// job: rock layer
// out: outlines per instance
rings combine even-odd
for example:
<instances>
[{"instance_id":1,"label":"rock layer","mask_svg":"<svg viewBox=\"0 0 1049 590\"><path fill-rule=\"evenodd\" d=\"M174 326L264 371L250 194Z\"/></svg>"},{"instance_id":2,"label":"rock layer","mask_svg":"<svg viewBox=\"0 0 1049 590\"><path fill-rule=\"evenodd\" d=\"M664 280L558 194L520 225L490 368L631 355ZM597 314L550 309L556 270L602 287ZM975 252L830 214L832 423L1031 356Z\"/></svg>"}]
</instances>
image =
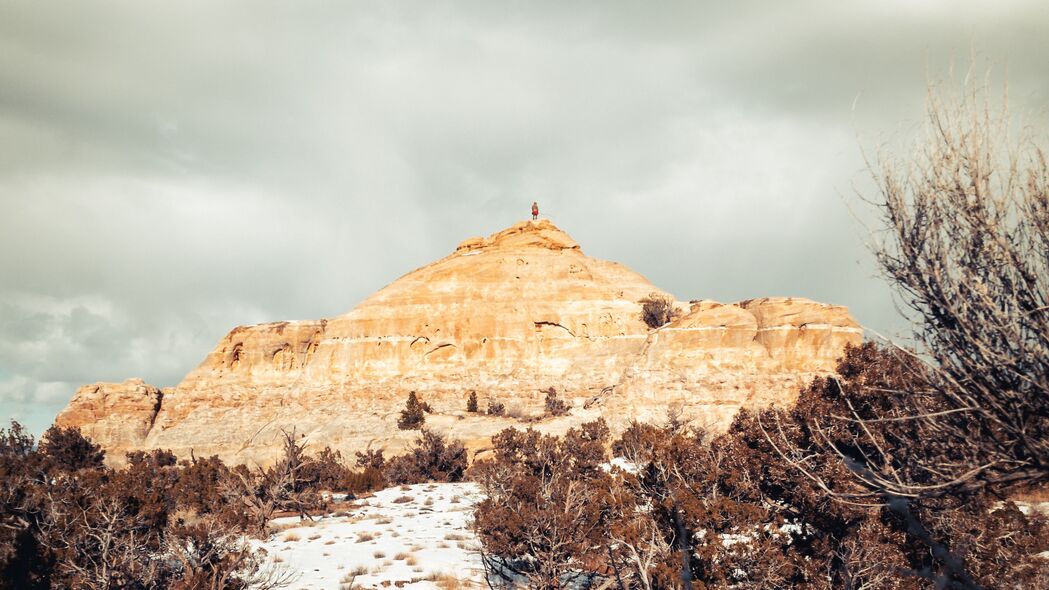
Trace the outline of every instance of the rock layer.
<instances>
[{"instance_id":1,"label":"rock layer","mask_svg":"<svg viewBox=\"0 0 1049 590\"><path fill-rule=\"evenodd\" d=\"M547 220L523 222L489 237L465 240L450 256L408 274L372 295L349 313L328 320L284 322L234 328L178 386L157 396L159 409L150 405L142 383L81 387L57 422L81 427L115 456L134 448L167 448L182 456L216 454L232 462L268 462L277 449L280 429L295 427L319 447L329 445L346 453L372 445L398 451L415 433L398 431L394 423L408 391L416 391L435 408L427 426L467 440L476 449L497 431L520 420L465 414L465 394L475 390L483 402L500 401L518 418L541 415L545 388L554 387L574 406L571 415L532 424L554 433L600 415L619 428L635 417L660 418L673 406L715 428L725 426L739 407L791 403L801 385L815 375L830 372L847 343L859 343L862 331L845 308L797 298L764 298L723 305L712 301L677 302L683 314L671 323L653 331L641 321L639 300L653 293L667 296L638 274L618 264L585 256L576 242ZM135 425L123 431L114 426L122 423Z\"/></svg>"}]
</instances>

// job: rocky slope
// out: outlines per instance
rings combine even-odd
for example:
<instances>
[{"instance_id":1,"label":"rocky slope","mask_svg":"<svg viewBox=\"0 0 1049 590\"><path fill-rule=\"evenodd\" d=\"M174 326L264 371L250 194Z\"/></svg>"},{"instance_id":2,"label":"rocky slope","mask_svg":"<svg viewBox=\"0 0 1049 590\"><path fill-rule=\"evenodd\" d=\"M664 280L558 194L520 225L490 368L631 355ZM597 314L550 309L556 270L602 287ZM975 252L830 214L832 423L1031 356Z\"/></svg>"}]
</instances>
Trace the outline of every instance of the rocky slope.
<instances>
[{"instance_id":1,"label":"rocky slope","mask_svg":"<svg viewBox=\"0 0 1049 590\"><path fill-rule=\"evenodd\" d=\"M477 391L483 411L489 401L503 402L516 418L540 416L546 387L555 387L572 405L571 415L532 424L553 433L601 415L617 428L636 418L659 419L672 407L716 428L725 426L739 407L792 403L798 387L815 375L829 372L846 344L861 341L861 330L845 308L798 298L764 298L723 305L712 301L678 302L682 316L655 331L640 321L641 298L660 289L622 265L587 257L570 237L547 220L523 222L486 238L467 239L450 256L407 274L376 293L347 314L327 320L272 323L234 328L193 372L173 389L161 391L137 381L81 387L56 422L76 426L104 445L114 460L133 448L167 448L182 456L216 454L233 462L266 462L274 455L281 429L294 427L318 447L328 445L350 453L370 445L397 451L415 434L396 429L396 419L408 391L416 390L435 410L427 426L467 440L474 449L483 447L489 435L521 420L466 414L466 392Z\"/></svg>"}]
</instances>

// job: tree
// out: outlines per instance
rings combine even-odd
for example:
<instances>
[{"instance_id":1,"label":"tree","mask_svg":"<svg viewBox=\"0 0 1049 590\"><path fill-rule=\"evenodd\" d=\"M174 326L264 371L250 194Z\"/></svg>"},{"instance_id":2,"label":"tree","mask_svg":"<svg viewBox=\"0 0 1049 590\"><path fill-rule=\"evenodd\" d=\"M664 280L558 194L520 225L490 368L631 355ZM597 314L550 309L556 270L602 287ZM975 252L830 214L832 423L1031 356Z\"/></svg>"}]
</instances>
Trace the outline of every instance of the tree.
<instances>
[{"instance_id":1,"label":"tree","mask_svg":"<svg viewBox=\"0 0 1049 590\"><path fill-rule=\"evenodd\" d=\"M398 423L398 428L402 430L414 430L419 429L425 424L425 414L426 406L420 402L415 392L411 390L406 401L405 409L401 411Z\"/></svg>"},{"instance_id":2,"label":"tree","mask_svg":"<svg viewBox=\"0 0 1049 590\"><path fill-rule=\"evenodd\" d=\"M474 413L478 412L478 402L477 395L475 391L470 391L467 400L467 412Z\"/></svg>"}]
</instances>

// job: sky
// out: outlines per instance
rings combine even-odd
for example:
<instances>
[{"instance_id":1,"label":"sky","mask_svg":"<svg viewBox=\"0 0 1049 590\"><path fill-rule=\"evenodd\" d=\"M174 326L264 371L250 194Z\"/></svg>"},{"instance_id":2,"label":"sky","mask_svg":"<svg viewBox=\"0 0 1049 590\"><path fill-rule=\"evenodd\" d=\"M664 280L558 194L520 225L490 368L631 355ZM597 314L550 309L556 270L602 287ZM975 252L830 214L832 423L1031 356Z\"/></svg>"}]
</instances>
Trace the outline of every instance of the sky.
<instances>
[{"instance_id":1,"label":"sky","mask_svg":"<svg viewBox=\"0 0 1049 590\"><path fill-rule=\"evenodd\" d=\"M0 3L0 420L15 419L41 433L81 384L138 377L158 386L174 386L236 324L338 316L404 273L449 254L463 238L493 233L527 217L532 200L592 256L621 262L683 300L799 296L847 306L864 326L891 337L904 337L908 329L867 248L873 215L861 198L873 194L863 155L900 148L920 129L928 83L959 78L975 54L979 71L1008 84L1011 109L1042 137L1049 98L1049 3L1039 0L924 0L748 2L414 2L124 1L59 3L11 0Z\"/></svg>"}]
</instances>

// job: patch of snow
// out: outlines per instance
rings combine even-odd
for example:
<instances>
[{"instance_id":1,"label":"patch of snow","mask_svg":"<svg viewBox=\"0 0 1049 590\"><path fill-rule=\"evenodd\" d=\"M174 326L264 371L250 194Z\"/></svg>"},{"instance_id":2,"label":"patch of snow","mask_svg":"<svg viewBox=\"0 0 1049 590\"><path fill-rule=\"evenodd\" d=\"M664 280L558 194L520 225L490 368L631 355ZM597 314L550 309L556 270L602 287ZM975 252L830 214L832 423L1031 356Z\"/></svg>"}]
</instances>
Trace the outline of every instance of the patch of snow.
<instances>
[{"instance_id":1,"label":"patch of snow","mask_svg":"<svg viewBox=\"0 0 1049 590\"><path fill-rule=\"evenodd\" d=\"M387 488L359 501L342 516L330 515L318 518L313 523L292 517L274 519L272 524L280 530L264 540L253 541L252 545L265 551L267 561L296 574L290 590L341 590L351 572L360 569L366 571L354 579L354 588L431 589L439 587L426 577L451 576L472 587L484 584L478 543L470 525L474 506L482 497L478 485L471 483L425 484Z\"/></svg>"}]
</instances>

